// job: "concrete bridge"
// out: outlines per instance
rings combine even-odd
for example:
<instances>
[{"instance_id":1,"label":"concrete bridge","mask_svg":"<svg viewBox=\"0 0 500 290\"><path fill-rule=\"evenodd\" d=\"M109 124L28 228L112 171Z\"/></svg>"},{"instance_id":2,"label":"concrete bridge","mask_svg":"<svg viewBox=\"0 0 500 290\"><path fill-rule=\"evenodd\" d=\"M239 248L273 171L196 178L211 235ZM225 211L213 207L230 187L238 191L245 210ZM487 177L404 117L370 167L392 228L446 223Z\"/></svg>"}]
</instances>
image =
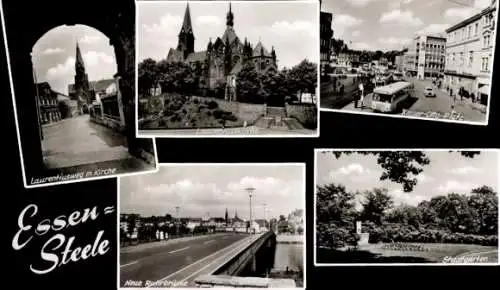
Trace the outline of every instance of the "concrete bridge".
<instances>
[{"instance_id":1,"label":"concrete bridge","mask_svg":"<svg viewBox=\"0 0 500 290\"><path fill-rule=\"evenodd\" d=\"M130 286L137 287L137 281L142 281L150 285L196 287L240 287L263 288L293 288L297 286L293 279L277 279L267 278L273 267L276 248L276 234L271 231L252 235L241 233L221 233L199 237L179 242L168 241L158 243L158 245L134 249L122 250L120 254L120 287Z\"/></svg>"}]
</instances>

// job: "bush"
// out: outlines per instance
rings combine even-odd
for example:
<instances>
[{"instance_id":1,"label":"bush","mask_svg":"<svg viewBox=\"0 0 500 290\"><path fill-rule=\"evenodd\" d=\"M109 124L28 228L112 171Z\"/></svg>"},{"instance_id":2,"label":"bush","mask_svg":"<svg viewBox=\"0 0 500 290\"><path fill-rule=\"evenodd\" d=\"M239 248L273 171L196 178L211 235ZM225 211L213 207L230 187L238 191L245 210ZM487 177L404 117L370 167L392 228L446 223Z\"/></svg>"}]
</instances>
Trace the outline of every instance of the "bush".
<instances>
[{"instance_id":1,"label":"bush","mask_svg":"<svg viewBox=\"0 0 500 290\"><path fill-rule=\"evenodd\" d=\"M494 246L498 245L498 237L493 235L488 236L478 235L459 233L455 233L444 230L432 229L417 229L409 225L389 224L381 226L376 226L367 222L365 230L363 231L370 233L369 242L372 243L384 242L382 243L401 242L426 243L442 243L465 244L474 244L486 246Z\"/></svg>"},{"instance_id":2,"label":"bush","mask_svg":"<svg viewBox=\"0 0 500 290\"><path fill-rule=\"evenodd\" d=\"M218 103L214 101L209 101L207 105L209 109L217 109L218 107Z\"/></svg>"},{"instance_id":3,"label":"bush","mask_svg":"<svg viewBox=\"0 0 500 290\"><path fill-rule=\"evenodd\" d=\"M158 126L161 127L165 127L166 125L166 121L164 119L160 119L158 122Z\"/></svg>"},{"instance_id":4,"label":"bush","mask_svg":"<svg viewBox=\"0 0 500 290\"><path fill-rule=\"evenodd\" d=\"M199 104L200 103L198 99L196 97L193 101L194 104Z\"/></svg>"}]
</instances>

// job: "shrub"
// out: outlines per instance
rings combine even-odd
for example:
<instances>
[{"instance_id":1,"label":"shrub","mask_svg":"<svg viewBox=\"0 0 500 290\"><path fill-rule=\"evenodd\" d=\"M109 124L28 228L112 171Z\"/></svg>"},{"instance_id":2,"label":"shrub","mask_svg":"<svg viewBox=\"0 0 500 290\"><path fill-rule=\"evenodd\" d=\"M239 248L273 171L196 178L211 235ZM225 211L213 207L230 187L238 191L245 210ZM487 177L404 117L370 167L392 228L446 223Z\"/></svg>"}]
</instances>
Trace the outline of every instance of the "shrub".
<instances>
[{"instance_id":1,"label":"shrub","mask_svg":"<svg viewBox=\"0 0 500 290\"><path fill-rule=\"evenodd\" d=\"M182 113L185 114L187 114L187 110L184 108L183 110L182 108Z\"/></svg>"},{"instance_id":2,"label":"shrub","mask_svg":"<svg viewBox=\"0 0 500 290\"><path fill-rule=\"evenodd\" d=\"M194 104L199 104L200 102L196 97L193 101Z\"/></svg>"},{"instance_id":3,"label":"shrub","mask_svg":"<svg viewBox=\"0 0 500 290\"><path fill-rule=\"evenodd\" d=\"M218 103L214 101L209 101L207 105L209 109L214 109L218 108Z\"/></svg>"},{"instance_id":4,"label":"shrub","mask_svg":"<svg viewBox=\"0 0 500 290\"><path fill-rule=\"evenodd\" d=\"M160 119L158 122L158 126L161 127L166 127L166 121L164 119Z\"/></svg>"}]
</instances>

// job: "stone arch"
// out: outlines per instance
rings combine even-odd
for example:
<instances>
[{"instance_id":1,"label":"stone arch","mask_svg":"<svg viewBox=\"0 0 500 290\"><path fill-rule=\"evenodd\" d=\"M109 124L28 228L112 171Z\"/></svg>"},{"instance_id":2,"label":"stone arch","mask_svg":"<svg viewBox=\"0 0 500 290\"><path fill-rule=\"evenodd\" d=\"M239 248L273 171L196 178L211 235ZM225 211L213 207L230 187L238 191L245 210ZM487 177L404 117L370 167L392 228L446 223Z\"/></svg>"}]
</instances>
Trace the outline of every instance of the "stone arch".
<instances>
[{"instance_id":1,"label":"stone arch","mask_svg":"<svg viewBox=\"0 0 500 290\"><path fill-rule=\"evenodd\" d=\"M100 31L107 37L114 49L117 66L117 73L120 78L119 88L123 99L126 123L126 133L130 154L134 154L138 149L138 144L135 137L135 96L135 1L129 0L116 5L112 3L99 3L97 10L95 5L80 5L76 8L74 3L37 1L30 3L30 9L25 9L25 3L18 1L11 1L3 3L3 10L5 23L6 39L10 61L16 65L11 66L11 71L17 111L24 113L18 115L19 132L21 137L20 141L23 155L26 177L40 174L43 169L43 162L41 142L41 127L38 121L34 85L26 85L34 83L30 53L34 45L45 33L58 26L79 24L88 26ZM26 25L26 19L30 20L31 25ZM65 10L69 13L60 13Z\"/></svg>"}]
</instances>

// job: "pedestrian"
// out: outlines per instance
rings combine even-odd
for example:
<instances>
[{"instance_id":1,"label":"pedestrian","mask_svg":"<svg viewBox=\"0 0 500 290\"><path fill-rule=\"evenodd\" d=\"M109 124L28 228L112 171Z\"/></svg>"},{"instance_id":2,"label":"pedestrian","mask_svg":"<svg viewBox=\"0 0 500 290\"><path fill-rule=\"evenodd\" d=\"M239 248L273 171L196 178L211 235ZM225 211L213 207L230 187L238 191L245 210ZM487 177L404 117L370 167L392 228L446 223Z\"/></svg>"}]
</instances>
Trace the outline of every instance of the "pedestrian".
<instances>
[{"instance_id":1,"label":"pedestrian","mask_svg":"<svg viewBox=\"0 0 500 290\"><path fill-rule=\"evenodd\" d=\"M340 88L340 95L343 96L344 94L344 85L342 84Z\"/></svg>"},{"instance_id":2,"label":"pedestrian","mask_svg":"<svg viewBox=\"0 0 500 290\"><path fill-rule=\"evenodd\" d=\"M475 94L473 93L471 93L470 96L472 103L475 103Z\"/></svg>"},{"instance_id":3,"label":"pedestrian","mask_svg":"<svg viewBox=\"0 0 500 290\"><path fill-rule=\"evenodd\" d=\"M360 83L358 87L359 92L360 96L360 103L362 109L364 106L364 87L362 83Z\"/></svg>"},{"instance_id":4,"label":"pedestrian","mask_svg":"<svg viewBox=\"0 0 500 290\"><path fill-rule=\"evenodd\" d=\"M450 97L453 97L453 90L451 87L449 91Z\"/></svg>"},{"instance_id":5,"label":"pedestrian","mask_svg":"<svg viewBox=\"0 0 500 290\"><path fill-rule=\"evenodd\" d=\"M356 92L354 95L354 108L358 108L359 94L359 92Z\"/></svg>"}]
</instances>

